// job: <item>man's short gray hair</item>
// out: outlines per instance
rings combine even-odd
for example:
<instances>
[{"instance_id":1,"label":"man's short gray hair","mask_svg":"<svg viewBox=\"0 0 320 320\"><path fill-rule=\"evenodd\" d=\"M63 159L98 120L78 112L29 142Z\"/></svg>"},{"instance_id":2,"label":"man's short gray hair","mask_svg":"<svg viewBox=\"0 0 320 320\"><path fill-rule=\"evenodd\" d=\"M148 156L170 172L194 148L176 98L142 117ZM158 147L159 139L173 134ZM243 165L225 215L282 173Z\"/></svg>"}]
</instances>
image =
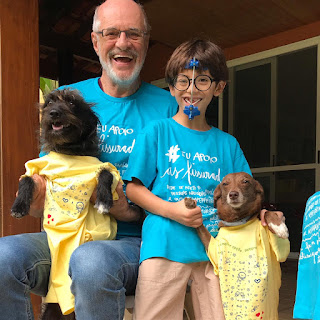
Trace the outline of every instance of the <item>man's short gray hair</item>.
<instances>
[{"instance_id":1,"label":"man's short gray hair","mask_svg":"<svg viewBox=\"0 0 320 320\"><path fill-rule=\"evenodd\" d=\"M100 5L96 7L95 12L93 17L93 21L92 30L95 32L99 31L101 22L98 18L98 11L101 5ZM137 3L141 10L144 18L144 23L145 29L144 31L148 33L151 31L151 27L148 21L148 19L145 11L142 5L136 1L132 0L133 1ZM106 2L108 0L104 1Z\"/></svg>"}]
</instances>

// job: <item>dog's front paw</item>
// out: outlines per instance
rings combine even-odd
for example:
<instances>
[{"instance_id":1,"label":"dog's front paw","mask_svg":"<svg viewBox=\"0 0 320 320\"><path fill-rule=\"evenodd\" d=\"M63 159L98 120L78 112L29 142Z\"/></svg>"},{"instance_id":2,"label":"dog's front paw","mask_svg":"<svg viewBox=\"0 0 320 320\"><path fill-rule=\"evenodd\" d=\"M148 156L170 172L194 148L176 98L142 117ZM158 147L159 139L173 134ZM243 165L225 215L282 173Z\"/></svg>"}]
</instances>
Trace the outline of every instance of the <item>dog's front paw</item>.
<instances>
[{"instance_id":1,"label":"dog's front paw","mask_svg":"<svg viewBox=\"0 0 320 320\"><path fill-rule=\"evenodd\" d=\"M98 213L103 214L108 214L110 209L111 208L113 203L102 202L97 200L94 207L97 209Z\"/></svg>"},{"instance_id":2,"label":"dog's front paw","mask_svg":"<svg viewBox=\"0 0 320 320\"><path fill-rule=\"evenodd\" d=\"M280 225L270 222L268 224L269 229L275 234L279 237L285 239L287 239L289 236L289 232L287 227L285 223L283 222L279 224Z\"/></svg>"},{"instance_id":3,"label":"dog's front paw","mask_svg":"<svg viewBox=\"0 0 320 320\"><path fill-rule=\"evenodd\" d=\"M267 223L269 230L281 238L286 239L289 237L289 232L287 227L284 221L285 220L284 217L280 217L274 212L270 211L266 211L265 214L265 220Z\"/></svg>"},{"instance_id":4,"label":"dog's front paw","mask_svg":"<svg viewBox=\"0 0 320 320\"><path fill-rule=\"evenodd\" d=\"M21 218L27 215L30 209L30 207L28 207L28 205L23 202L17 201L15 201L11 209L11 215L16 218Z\"/></svg>"},{"instance_id":5,"label":"dog's front paw","mask_svg":"<svg viewBox=\"0 0 320 320\"><path fill-rule=\"evenodd\" d=\"M189 209L191 209L196 208L196 201L194 199L190 198L184 198L185 204L185 206Z\"/></svg>"}]
</instances>

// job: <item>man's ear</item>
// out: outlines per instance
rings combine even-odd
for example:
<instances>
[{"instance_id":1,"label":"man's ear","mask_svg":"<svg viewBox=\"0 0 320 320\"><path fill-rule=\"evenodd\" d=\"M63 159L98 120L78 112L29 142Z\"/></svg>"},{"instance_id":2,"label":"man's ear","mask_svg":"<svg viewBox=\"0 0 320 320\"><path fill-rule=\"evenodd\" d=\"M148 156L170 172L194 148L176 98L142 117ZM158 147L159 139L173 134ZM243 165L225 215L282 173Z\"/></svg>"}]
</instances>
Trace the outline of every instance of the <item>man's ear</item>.
<instances>
[{"instance_id":1,"label":"man's ear","mask_svg":"<svg viewBox=\"0 0 320 320\"><path fill-rule=\"evenodd\" d=\"M226 85L226 82L224 81L219 81L216 86L214 93L214 96L218 97L223 91Z\"/></svg>"},{"instance_id":2,"label":"man's ear","mask_svg":"<svg viewBox=\"0 0 320 320\"><path fill-rule=\"evenodd\" d=\"M217 202L221 197L221 188L220 184L219 184L214 191L214 208L218 207L217 206Z\"/></svg>"},{"instance_id":3,"label":"man's ear","mask_svg":"<svg viewBox=\"0 0 320 320\"><path fill-rule=\"evenodd\" d=\"M94 49L97 55L99 56L98 41L97 34L95 32L91 32L91 38L93 46Z\"/></svg>"}]
</instances>

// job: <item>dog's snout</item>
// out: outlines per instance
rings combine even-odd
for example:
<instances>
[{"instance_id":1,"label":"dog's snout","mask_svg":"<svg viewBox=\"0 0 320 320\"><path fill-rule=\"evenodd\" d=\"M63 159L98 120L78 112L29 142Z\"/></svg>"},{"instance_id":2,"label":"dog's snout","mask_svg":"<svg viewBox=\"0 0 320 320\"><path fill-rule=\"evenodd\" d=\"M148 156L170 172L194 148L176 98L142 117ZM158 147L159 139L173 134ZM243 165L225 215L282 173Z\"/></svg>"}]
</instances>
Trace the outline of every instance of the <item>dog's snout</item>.
<instances>
[{"instance_id":1,"label":"dog's snout","mask_svg":"<svg viewBox=\"0 0 320 320\"><path fill-rule=\"evenodd\" d=\"M236 200L239 196L239 192L235 191L231 191L229 194L230 199L232 200Z\"/></svg>"},{"instance_id":2,"label":"dog's snout","mask_svg":"<svg viewBox=\"0 0 320 320\"><path fill-rule=\"evenodd\" d=\"M50 111L50 116L55 119L55 118L59 118L61 114L61 112L55 109L54 109Z\"/></svg>"}]
</instances>

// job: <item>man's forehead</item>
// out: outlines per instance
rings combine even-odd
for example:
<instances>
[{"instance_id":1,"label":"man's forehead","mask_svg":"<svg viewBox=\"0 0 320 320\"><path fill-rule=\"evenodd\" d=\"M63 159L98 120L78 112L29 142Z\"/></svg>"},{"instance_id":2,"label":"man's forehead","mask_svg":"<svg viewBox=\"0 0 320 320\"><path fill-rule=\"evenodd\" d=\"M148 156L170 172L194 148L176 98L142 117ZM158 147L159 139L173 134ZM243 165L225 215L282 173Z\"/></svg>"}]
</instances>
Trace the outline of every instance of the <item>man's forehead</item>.
<instances>
[{"instance_id":1,"label":"man's forehead","mask_svg":"<svg viewBox=\"0 0 320 320\"><path fill-rule=\"evenodd\" d=\"M99 19L101 23L101 28L103 29L107 28L128 29L133 28L142 29L144 26L144 17L141 10L137 5L126 7L120 6L116 6L112 4L112 5L104 7L99 13Z\"/></svg>"}]
</instances>

